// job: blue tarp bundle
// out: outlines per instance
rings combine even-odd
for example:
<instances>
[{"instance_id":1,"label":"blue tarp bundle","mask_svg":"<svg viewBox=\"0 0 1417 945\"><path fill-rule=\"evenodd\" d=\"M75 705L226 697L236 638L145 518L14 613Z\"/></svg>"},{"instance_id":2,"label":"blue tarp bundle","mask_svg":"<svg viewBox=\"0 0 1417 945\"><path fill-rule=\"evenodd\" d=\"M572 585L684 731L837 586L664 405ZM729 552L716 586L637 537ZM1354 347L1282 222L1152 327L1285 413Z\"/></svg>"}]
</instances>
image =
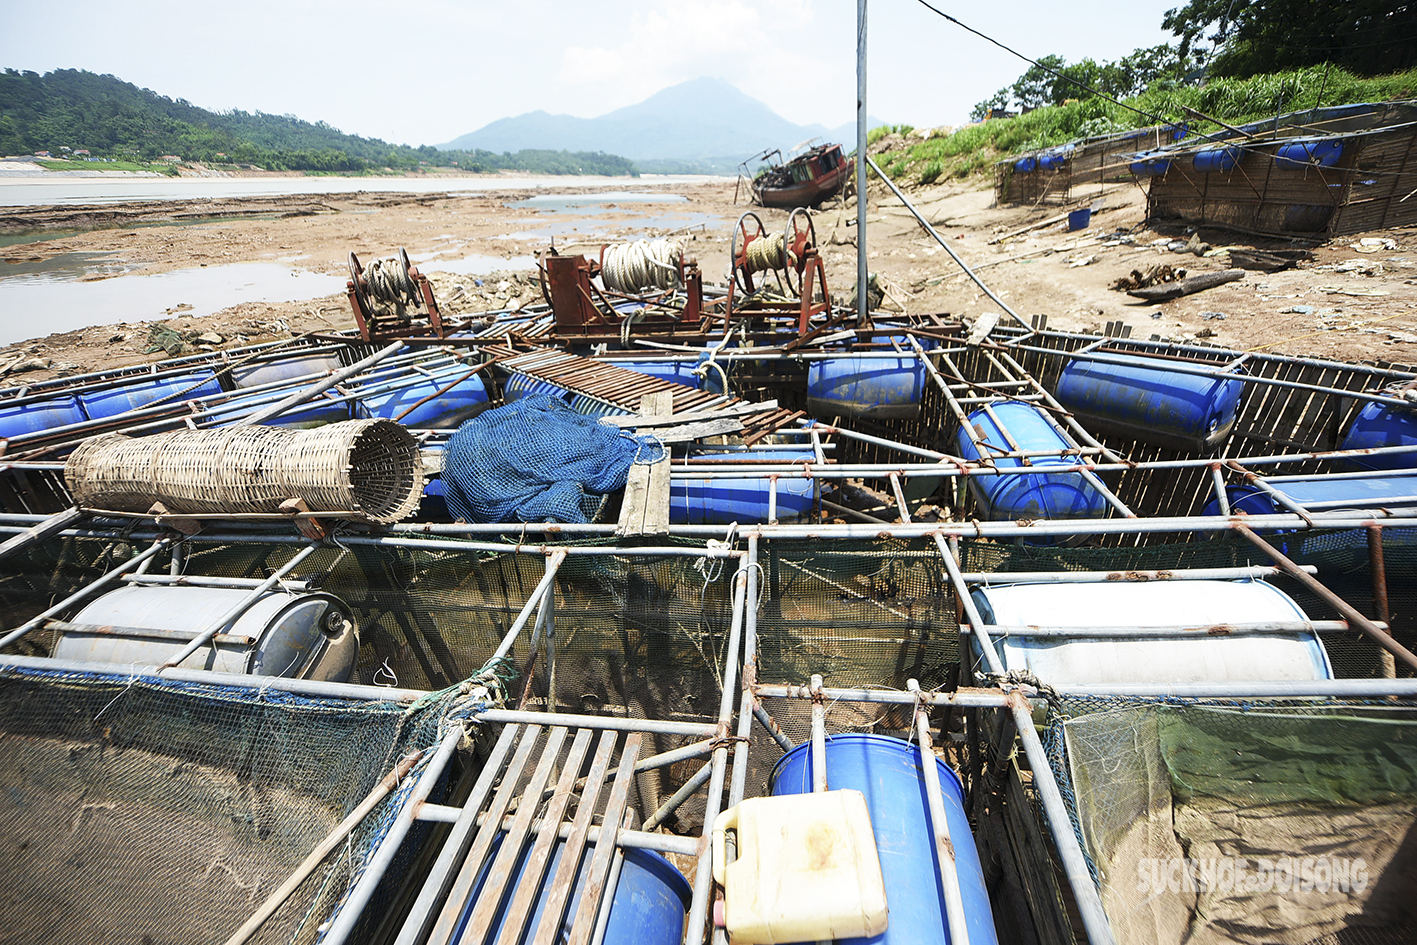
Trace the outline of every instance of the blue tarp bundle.
<instances>
[{"instance_id":1,"label":"blue tarp bundle","mask_svg":"<svg viewBox=\"0 0 1417 945\"><path fill-rule=\"evenodd\" d=\"M585 523L598 505L600 495L625 487L630 467L636 460L653 461L662 457L662 446L652 438L637 438L570 409L562 401L545 394L533 394L461 424L449 441L442 475L448 508L454 518L472 523L541 522Z\"/></svg>"}]
</instances>

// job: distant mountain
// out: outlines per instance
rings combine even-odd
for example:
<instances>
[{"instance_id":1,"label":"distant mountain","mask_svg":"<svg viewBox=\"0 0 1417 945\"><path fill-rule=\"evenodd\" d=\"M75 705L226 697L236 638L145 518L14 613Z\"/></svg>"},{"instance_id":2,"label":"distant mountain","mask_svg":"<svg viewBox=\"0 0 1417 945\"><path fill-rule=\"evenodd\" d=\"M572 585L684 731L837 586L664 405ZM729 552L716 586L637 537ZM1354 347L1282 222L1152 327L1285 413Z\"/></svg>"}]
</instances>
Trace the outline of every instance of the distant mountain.
<instances>
[{"instance_id":1,"label":"distant mountain","mask_svg":"<svg viewBox=\"0 0 1417 945\"><path fill-rule=\"evenodd\" d=\"M438 147L445 149L480 150L499 152L536 148L610 152L658 167L679 162L700 166L717 166L728 160L735 163L766 148L786 149L816 137L850 144L855 138L854 124L831 130L819 124L798 125L776 114L768 106L721 79L698 78L661 90L642 102L589 119L538 111L499 120ZM872 119L872 128L882 123Z\"/></svg>"},{"instance_id":2,"label":"distant mountain","mask_svg":"<svg viewBox=\"0 0 1417 945\"><path fill-rule=\"evenodd\" d=\"M342 133L324 122L311 123L292 116L240 111L214 112L137 87L113 76L68 69L43 74L6 68L0 72L0 156L46 150L56 155L72 150L89 152L90 156L147 161L173 154L182 160L224 164L249 164L271 169L359 172L385 167L406 170L442 163L477 171L508 169L539 173L633 175L636 169L628 159L608 154L573 154L543 149L508 154L481 152L442 152L428 145L415 148Z\"/></svg>"}]
</instances>

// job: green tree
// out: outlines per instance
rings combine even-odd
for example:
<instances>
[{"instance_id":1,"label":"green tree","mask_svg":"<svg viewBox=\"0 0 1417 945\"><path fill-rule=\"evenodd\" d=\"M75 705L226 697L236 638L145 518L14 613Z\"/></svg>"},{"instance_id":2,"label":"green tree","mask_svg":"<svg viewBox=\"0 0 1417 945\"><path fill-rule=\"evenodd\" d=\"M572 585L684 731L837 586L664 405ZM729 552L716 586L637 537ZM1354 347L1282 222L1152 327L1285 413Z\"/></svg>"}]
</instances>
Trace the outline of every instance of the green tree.
<instances>
[{"instance_id":1,"label":"green tree","mask_svg":"<svg viewBox=\"0 0 1417 945\"><path fill-rule=\"evenodd\" d=\"M1060 81L1057 73L1066 67L1066 60L1060 55L1049 55L1042 57L1019 77L1009 88L1013 98L1020 106L1032 108L1054 103L1055 93L1055 85Z\"/></svg>"},{"instance_id":2,"label":"green tree","mask_svg":"<svg viewBox=\"0 0 1417 945\"><path fill-rule=\"evenodd\" d=\"M1211 57L1210 71L1215 75L1244 76L1333 62L1358 75L1382 75L1417 66L1417 2L1395 2L1391 0L1192 0L1184 6L1168 11L1161 25L1180 38L1179 55L1183 60L1194 52Z\"/></svg>"}]
</instances>

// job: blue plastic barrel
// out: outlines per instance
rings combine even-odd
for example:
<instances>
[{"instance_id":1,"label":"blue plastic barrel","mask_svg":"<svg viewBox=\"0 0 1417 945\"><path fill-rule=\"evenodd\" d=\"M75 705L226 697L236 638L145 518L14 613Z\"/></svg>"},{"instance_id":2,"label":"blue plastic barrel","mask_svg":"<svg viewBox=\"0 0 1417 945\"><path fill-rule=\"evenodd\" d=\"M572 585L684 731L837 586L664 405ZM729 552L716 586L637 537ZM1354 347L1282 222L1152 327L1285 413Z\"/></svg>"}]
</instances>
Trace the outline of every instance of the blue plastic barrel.
<instances>
[{"instance_id":1,"label":"blue plastic barrel","mask_svg":"<svg viewBox=\"0 0 1417 945\"><path fill-rule=\"evenodd\" d=\"M865 794L887 894L889 925L882 935L841 941L874 945L943 945L950 942L926 797L925 769L917 745L890 736L851 733L827 736L825 748L828 789L853 789ZM963 806L963 788L957 775L940 759L932 759L941 787L949 831L954 850L969 939L972 945L998 945L989 898L974 839ZM788 752L773 769L770 782L773 796L810 794L813 779L809 741Z\"/></svg>"},{"instance_id":2,"label":"blue plastic barrel","mask_svg":"<svg viewBox=\"0 0 1417 945\"><path fill-rule=\"evenodd\" d=\"M0 406L0 438L8 438L83 422L88 419L83 410L77 397L69 394L26 403Z\"/></svg>"},{"instance_id":3,"label":"blue plastic barrel","mask_svg":"<svg viewBox=\"0 0 1417 945\"><path fill-rule=\"evenodd\" d=\"M736 479L672 479L670 486L670 524L699 524L762 523L768 520L770 481L767 476ZM785 520L807 514L816 506L812 480L799 477L782 477L777 480L777 518ZM771 460L786 464L815 461L811 449L748 450L716 453L698 452L692 459L726 460L736 457L757 460ZM733 468L725 463L723 468Z\"/></svg>"},{"instance_id":4,"label":"blue plastic barrel","mask_svg":"<svg viewBox=\"0 0 1417 945\"><path fill-rule=\"evenodd\" d=\"M1037 159L1032 156L1027 156L1017 160L1014 165L1014 169L1015 173L1031 173L1037 168Z\"/></svg>"},{"instance_id":5,"label":"blue plastic barrel","mask_svg":"<svg viewBox=\"0 0 1417 945\"><path fill-rule=\"evenodd\" d=\"M1077 472L1049 473L1000 476L989 475L968 477L985 518L992 520L1101 518L1107 508L1104 497ZM967 419L985 445L999 452L1011 452L1010 439L1024 451L1047 451L1068 449L1073 447L1048 421L1041 409L1027 402L1009 401L992 405L991 409L1008 432L1008 437L983 409L970 414ZM1044 457L1031 457L1031 468L1045 469L1050 466L1075 465L1078 457ZM956 437L959 456L971 460L980 458L965 431L960 429ZM1023 465L1019 458L999 458L994 461L997 468L1018 468Z\"/></svg>"},{"instance_id":6,"label":"blue plastic barrel","mask_svg":"<svg viewBox=\"0 0 1417 945\"><path fill-rule=\"evenodd\" d=\"M807 411L819 417L844 416L883 419L918 419L926 380L926 367L912 355L900 358L850 356L810 361L807 370Z\"/></svg>"},{"instance_id":7,"label":"blue plastic barrel","mask_svg":"<svg viewBox=\"0 0 1417 945\"><path fill-rule=\"evenodd\" d=\"M346 421L353 417L349 401L334 402L322 395L307 403L294 407L271 420L265 421L267 425L295 429L308 429L332 422ZM290 390L269 392L243 397L212 408L210 415L215 421L214 426L229 426L242 420L249 415L270 406L300 388L291 388Z\"/></svg>"},{"instance_id":8,"label":"blue plastic barrel","mask_svg":"<svg viewBox=\"0 0 1417 945\"><path fill-rule=\"evenodd\" d=\"M1070 145L1062 148L1041 152L1038 156L1038 167L1042 170L1058 170L1065 166L1071 158L1073 149Z\"/></svg>"},{"instance_id":9,"label":"blue plastic barrel","mask_svg":"<svg viewBox=\"0 0 1417 945\"><path fill-rule=\"evenodd\" d=\"M1208 376L1172 371L1172 363L1162 359L1108 354L1118 362L1083 359L1072 360L1061 373L1055 389L1056 399L1092 431L1114 434L1177 450L1207 452L1226 441L1233 429L1244 384L1237 376Z\"/></svg>"},{"instance_id":10,"label":"blue plastic barrel","mask_svg":"<svg viewBox=\"0 0 1417 945\"><path fill-rule=\"evenodd\" d=\"M82 392L77 396L90 420L110 417L145 406L154 401L185 391L180 398L174 397L164 403L177 403L223 393L221 385L211 370L171 377L138 379L120 387Z\"/></svg>"},{"instance_id":11,"label":"blue plastic barrel","mask_svg":"<svg viewBox=\"0 0 1417 945\"><path fill-rule=\"evenodd\" d=\"M1281 145L1276 151L1276 163L1278 167L1292 169L1312 166L1321 167L1330 167L1335 165L1343 154L1343 141L1334 139L1308 139L1295 141Z\"/></svg>"},{"instance_id":12,"label":"blue plastic barrel","mask_svg":"<svg viewBox=\"0 0 1417 945\"><path fill-rule=\"evenodd\" d=\"M1086 228L1090 225L1091 208L1082 208L1069 212L1067 221L1069 231L1074 231Z\"/></svg>"},{"instance_id":13,"label":"blue plastic barrel","mask_svg":"<svg viewBox=\"0 0 1417 945\"><path fill-rule=\"evenodd\" d=\"M1342 450L1351 450L1401 446L1417 446L1417 409L1369 401L1358 414L1338 448ZM1417 451L1401 454L1353 457L1344 461L1352 468L1373 470L1410 468L1417 467Z\"/></svg>"},{"instance_id":14,"label":"blue plastic barrel","mask_svg":"<svg viewBox=\"0 0 1417 945\"><path fill-rule=\"evenodd\" d=\"M1171 159L1163 152L1146 152L1136 155L1134 160L1129 165L1131 172L1138 177L1160 176L1166 174L1171 165Z\"/></svg>"},{"instance_id":15,"label":"blue plastic barrel","mask_svg":"<svg viewBox=\"0 0 1417 945\"><path fill-rule=\"evenodd\" d=\"M1270 477L1266 483L1296 503L1314 512L1346 510L1393 509L1407 509L1417 507L1417 470L1384 476L1356 476L1337 474L1289 477ZM1285 514L1290 511L1270 494L1253 486L1232 485L1227 487L1227 497L1233 510L1251 514ZM1213 499L1205 506L1204 515L1219 515L1219 503Z\"/></svg>"},{"instance_id":16,"label":"blue plastic barrel","mask_svg":"<svg viewBox=\"0 0 1417 945\"><path fill-rule=\"evenodd\" d=\"M691 888L682 875L661 854L629 847L623 850L624 860L611 904L604 940L605 945L679 945L683 938L686 913L691 901ZM545 907L546 887L555 876L565 848L565 841L558 841L524 933L518 940L519 945L533 941ZM568 937L589 873L589 866L594 853L594 844L589 844L585 849L559 934L552 940L562 942ZM492 917L490 933L485 940L496 943L506 919L505 910L514 892L521 884L533 838L522 851L500 906ZM487 870L500 849L504 835L495 841L472 893L467 902L452 941L462 942L467 922L484 886Z\"/></svg>"},{"instance_id":17,"label":"blue plastic barrel","mask_svg":"<svg viewBox=\"0 0 1417 945\"><path fill-rule=\"evenodd\" d=\"M233 385L240 390L280 381L303 379L313 380L313 375L330 373L339 369L342 365L335 353L311 354L298 354L277 357L234 368L230 373Z\"/></svg>"},{"instance_id":18,"label":"blue plastic barrel","mask_svg":"<svg viewBox=\"0 0 1417 945\"><path fill-rule=\"evenodd\" d=\"M459 382L438 396L415 408L398 422L410 427L452 428L484 411L490 404L486 388L480 377L475 375ZM359 419L374 418L394 419L420 401L442 390L462 375L456 372L449 372L443 376L423 379L408 386L360 397L356 403L355 414Z\"/></svg>"},{"instance_id":19,"label":"blue plastic barrel","mask_svg":"<svg viewBox=\"0 0 1417 945\"><path fill-rule=\"evenodd\" d=\"M511 373L503 386L503 398L505 403L511 403L523 397L533 394L545 394L564 401L569 401L572 396L570 391L544 380L526 374Z\"/></svg>"},{"instance_id":20,"label":"blue plastic barrel","mask_svg":"<svg viewBox=\"0 0 1417 945\"><path fill-rule=\"evenodd\" d=\"M1214 172L1227 173L1234 169L1243 155L1243 149L1234 146L1224 147L1206 148L1195 153L1193 157L1193 166L1197 172L1210 173Z\"/></svg>"}]
</instances>

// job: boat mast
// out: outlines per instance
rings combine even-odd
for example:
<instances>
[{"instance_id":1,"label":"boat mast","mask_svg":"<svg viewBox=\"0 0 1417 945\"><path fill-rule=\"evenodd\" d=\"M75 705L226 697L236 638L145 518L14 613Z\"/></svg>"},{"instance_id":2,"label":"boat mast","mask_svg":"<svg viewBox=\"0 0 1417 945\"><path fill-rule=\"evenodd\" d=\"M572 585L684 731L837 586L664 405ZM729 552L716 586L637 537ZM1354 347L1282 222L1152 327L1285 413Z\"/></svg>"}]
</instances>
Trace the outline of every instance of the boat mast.
<instances>
[{"instance_id":1,"label":"boat mast","mask_svg":"<svg viewBox=\"0 0 1417 945\"><path fill-rule=\"evenodd\" d=\"M866 159L867 135L866 84L867 0L857 0L858 25L857 34L857 134L856 167L857 221L856 243L858 259L857 272L857 312L858 324L865 324L867 319L868 299L867 285L868 279L866 241Z\"/></svg>"}]
</instances>

